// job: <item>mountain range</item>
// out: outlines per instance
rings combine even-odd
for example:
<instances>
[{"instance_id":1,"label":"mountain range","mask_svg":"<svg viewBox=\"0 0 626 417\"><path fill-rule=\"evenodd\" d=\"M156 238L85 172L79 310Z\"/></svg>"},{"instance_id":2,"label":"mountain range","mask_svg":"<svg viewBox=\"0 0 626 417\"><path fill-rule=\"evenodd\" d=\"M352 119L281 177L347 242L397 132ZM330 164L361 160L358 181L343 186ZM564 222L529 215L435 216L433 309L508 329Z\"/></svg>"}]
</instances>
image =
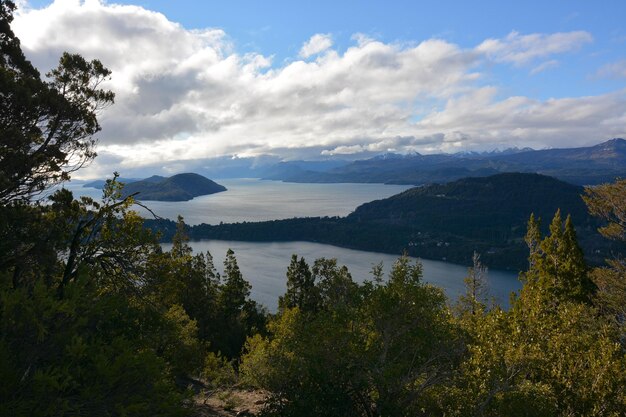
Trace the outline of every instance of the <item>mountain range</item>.
<instances>
[{"instance_id":1,"label":"mountain range","mask_svg":"<svg viewBox=\"0 0 626 417\"><path fill-rule=\"evenodd\" d=\"M312 169L297 163L284 163L282 167L277 165L272 172L265 173L264 178L292 182L308 182L335 183L344 182L406 184L419 185L448 182L467 177L482 177L505 172L515 172L538 173L551 176L573 184L590 185L613 181L617 177L626 177L626 140L617 138L589 147L538 150L522 149L510 149L500 152L443 154L424 155L415 153L405 155L387 154L364 160L349 162L330 169Z\"/></svg>"}]
</instances>

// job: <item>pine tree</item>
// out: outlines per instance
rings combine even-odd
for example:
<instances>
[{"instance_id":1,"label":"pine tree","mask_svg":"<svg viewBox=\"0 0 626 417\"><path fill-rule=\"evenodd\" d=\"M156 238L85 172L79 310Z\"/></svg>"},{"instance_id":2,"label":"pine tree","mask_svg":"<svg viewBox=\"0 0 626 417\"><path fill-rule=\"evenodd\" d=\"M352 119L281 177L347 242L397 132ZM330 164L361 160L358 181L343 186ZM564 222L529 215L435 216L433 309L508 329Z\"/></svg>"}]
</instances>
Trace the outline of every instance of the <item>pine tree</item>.
<instances>
[{"instance_id":1,"label":"pine tree","mask_svg":"<svg viewBox=\"0 0 626 417\"><path fill-rule=\"evenodd\" d=\"M224 263L224 282L221 288L221 304L225 314L230 317L237 316L241 310L250 294L251 286L243 277L232 249L228 249Z\"/></svg>"},{"instance_id":2,"label":"pine tree","mask_svg":"<svg viewBox=\"0 0 626 417\"><path fill-rule=\"evenodd\" d=\"M585 263L583 253L578 244L573 224L569 215L563 225L560 210L557 210L549 228L549 234L542 239L538 223L531 214L526 239L530 251L528 271L523 275L523 279L527 285L525 291L541 299L541 303L554 306L564 301L589 302L594 290L594 286L588 275L588 269Z\"/></svg>"},{"instance_id":3,"label":"pine tree","mask_svg":"<svg viewBox=\"0 0 626 417\"><path fill-rule=\"evenodd\" d=\"M475 251L472 258L473 262L473 266L468 269L468 274L464 279L466 290L466 294L459 297L459 307L461 314L468 313L474 316L483 313L486 308L485 299L487 295L487 267L482 264L480 260L480 255Z\"/></svg>"},{"instance_id":4,"label":"pine tree","mask_svg":"<svg viewBox=\"0 0 626 417\"><path fill-rule=\"evenodd\" d=\"M626 258L619 255L606 260L608 266L596 268L592 271L592 278L598 289L594 302L605 315L610 318L619 327L621 334L621 343L626 349ZM586 187L583 198L588 207L590 214L595 215L605 221L606 225L598 229L605 238L622 242L626 242L626 179L621 179L613 183L590 187Z\"/></svg>"},{"instance_id":5,"label":"pine tree","mask_svg":"<svg viewBox=\"0 0 626 417\"><path fill-rule=\"evenodd\" d=\"M291 262L287 270L287 290L284 296L279 297L279 309L283 310L287 308L297 307L303 312L313 312L317 311L319 302L319 292L315 285L315 280L307 263L304 258L298 259L298 256L294 254L291 259Z\"/></svg>"},{"instance_id":6,"label":"pine tree","mask_svg":"<svg viewBox=\"0 0 626 417\"><path fill-rule=\"evenodd\" d=\"M189 239L183 217L179 215L177 218L176 231L172 239L172 243L173 243L171 251L172 256L180 258L185 257L191 256L192 252L192 248L188 243Z\"/></svg>"}]
</instances>

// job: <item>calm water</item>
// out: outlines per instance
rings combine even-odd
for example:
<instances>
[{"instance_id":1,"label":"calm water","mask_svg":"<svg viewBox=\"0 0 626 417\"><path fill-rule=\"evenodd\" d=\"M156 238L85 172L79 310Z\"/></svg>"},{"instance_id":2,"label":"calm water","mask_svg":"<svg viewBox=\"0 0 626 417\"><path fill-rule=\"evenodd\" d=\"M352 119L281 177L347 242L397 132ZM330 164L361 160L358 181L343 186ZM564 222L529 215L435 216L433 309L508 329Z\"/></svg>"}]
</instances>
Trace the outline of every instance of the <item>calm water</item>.
<instances>
[{"instance_id":1,"label":"calm water","mask_svg":"<svg viewBox=\"0 0 626 417\"><path fill-rule=\"evenodd\" d=\"M261 243L230 241L203 240L190 243L196 253L210 251L214 258L215 264L219 272L228 247L234 251L240 268L244 276L252 285L251 297L272 311L276 310L278 297L286 291L286 272L292 253L304 257L310 266L316 258L337 258L339 264L348 266L354 280L360 282L372 278L370 273L372 266L382 261L387 273L397 257L392 255L340 248L328 245L306 242L287 242ZM444 262L427 260L423 259L424 280L443 288L450 299L454 299L464 292L463 278L467 275L467 267ZM489 271L488 275L489 293L503 306L508 306L509 292L519 290L520 284L515 273L499 271ZM166 244L163 249L169 249L172 245Z\"/></svg>"},{"instance_id":2,"label":"calm water","mask_svg":"<svg viewBox=\"0 0 626 417\"><path fill-rule=\"evenodd\" d=\"M173 202L145 201L146 205L159 216L175 220L179 214L183 216L187 224L194 225L202 223L212 224L285 219L296 217L345 216L363 203L391 196L412 187L400 185L368 184L301 184L253 179L223 179L215 181L225 186L228 190L220 193L198 197L186 202ZM101 190L84 187L80 184L65 185L77 195L101 196ZM136 208L143 215L150 215L144 209Z\"/></svg>"},{"instance_id":3,"label":"calm water","mask_svg":"<svg viewBox=\"0 0 626 417\"><path fill-rule=\"evenodd\" d=\"M296 217L335 216L346 216L362 203L388 197L410 188L409 186L374 184L300 184L252 179L225 179L216 181L227 187L229 191L201 197L185 202L167 202L149 201L145 202L158 216L175 219L180 213L188 224L206 223L210 224L281 219ZM216 265L220 265L228 248L232 248L235 252L244 277L253 285L252 297L272 311L276 309L278 296L284 293L286 286L285 273L293 253L303 256L310 265L319 257L337 258L339 264L347 266L355 280L360 282L371 278L370 272L373 265L382 261L388 270L397 257L392 255L360 251L307 242L258 243L232 241L200 241L190 243L196 252L210 251L214 256ZM422 260L425 280L443 288L452 300L464 291L463 279L468 271L466 267L439 261ZM509 292L518 290L520 285L516 275L510 272L490 271L488 276L490 293L503 306L508 305ZM65 185L77 195L86 195L96 198L101 197L101 190L82 187L82 183ZM144 210L138 209L142 214L149 215Z\"/></svg>"}]
</instances>

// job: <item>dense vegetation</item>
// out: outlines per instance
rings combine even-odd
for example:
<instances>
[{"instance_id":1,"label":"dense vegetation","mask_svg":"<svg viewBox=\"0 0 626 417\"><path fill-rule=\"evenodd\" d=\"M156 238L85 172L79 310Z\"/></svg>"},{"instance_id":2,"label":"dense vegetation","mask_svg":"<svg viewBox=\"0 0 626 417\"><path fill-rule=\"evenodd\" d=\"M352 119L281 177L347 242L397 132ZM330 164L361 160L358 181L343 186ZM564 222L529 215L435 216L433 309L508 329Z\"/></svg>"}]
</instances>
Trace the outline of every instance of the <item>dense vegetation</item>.
<instances>
[{"instance_id":1,"label":"dense vegetation","mask_svg":"<svg viewBox=\"0 0 626 417\"><path fill-rule=\"evenodd\" d=\"M516 172L539 173L557 178L574 184L587 185L611 181L616 177L625 177L626 170L626 139L612 139L596 146L580 148L537 150L528 149L478 154L437 154L429 155L411 154L407 155L389 154L364 160L359 160L336 167L313 166L295 162L291 164L278 165L264 174L264 178L295 182L328 182L332 183L345 182L384 183L418 185L447 182L466 177L490 176L499 173Z\"/></svg>"},{"instance_id":2,"label":"dense vegetation","mask_svg":"<svg viewBox=\"0 0 626 417\"><path fill-rule=\"evenodd\" d=\"M0 94L6 101L0 112L0 416L180 416L197 414L190 387L208 389L236 384L269 391L263 414L269 416L621 416L626 408L626 289L626 263L619 257L592 271L586 266L570 216L564 221L557 211L545 237L537 220L531 217L525 239L529 249L528 266L521 276L524 285L508 312L484 300L484 270L477 255L467 277L468 293L452 306L439 289L424 283L420 266L401 256L386 278L377 266L370 281L357 285L347 269L331 259L318 259L311 265L294 255L287 270L287 292L279 299L279 313L270 315L249 298L250 289L231 250L225 256L223 273L217 274L211 254L192 254L181 218L176 224L171 251L162 251L155 237L132 210L133 197L123 197L120 184L113 179L105 185L102 202L83 197L78 201L64 188L45 201L36 200L40 192L69 177L73 169L95 157L93 135L99 131L95 111L114 97L98 87L109 72L98 62L65 53L46 82L24 57L10 26L14 4L0 0ZM591 212L607 221L601 231L609 239L626 240L626 180L587 190L585 198Z\"/></svg>"},{"instance_id":3,"label":"dense vegetation","mask_svg":"<svg viewBox=\"0 0 626 417\"><path fill-rule=\"evenodd\" d=\"M577 226L577 232L588 261L600 265L612 251L624 251L624 246L604 240L596 230L600 223L588 213L581 196L583 188L538 174L509 173L480 178L467 178L446 184L417 187L389 198L364 204L345 218L304 218L250 223L224 224L213 226L204 224L191 227L187 231L193 239L211 239L257 241L312 241L358 249L399 254L406 251L409 255L432 259L441 259L469 265L474 251L482 252L483 261L492 267L520 271L526 266L527 249L523 239L528 218L532 212L538 217L549 220L558 208L567 208ZM148 227L162 231L164 239L170 239L175 229L175 223L165 220L148 220Z\"/></svg>"}]
</instances>

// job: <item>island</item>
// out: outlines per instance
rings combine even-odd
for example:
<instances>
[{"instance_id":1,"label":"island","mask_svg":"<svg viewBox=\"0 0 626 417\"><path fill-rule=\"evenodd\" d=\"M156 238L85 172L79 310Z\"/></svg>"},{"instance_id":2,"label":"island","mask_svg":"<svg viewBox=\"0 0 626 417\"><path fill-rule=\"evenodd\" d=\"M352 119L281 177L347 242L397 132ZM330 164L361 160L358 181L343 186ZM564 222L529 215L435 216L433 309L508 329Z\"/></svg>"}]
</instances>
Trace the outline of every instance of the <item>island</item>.
<instances>
[{"instance_id":1,"label":"island","mask_svg":"<svg viewBox=\"0 0 626 417\"><path fill-rule=\"evenodd\" d=\"M226 191L225 187L201 175L193 173L182 173L168 177L164 177L156 175L141 180L125 183L122 193L122 197L126 197L133 194L137 200L146 201L187 201L200 196ZM102 188L104 181L95 181L84 185L96 188Z\"/></svg>"}]
</instances>

